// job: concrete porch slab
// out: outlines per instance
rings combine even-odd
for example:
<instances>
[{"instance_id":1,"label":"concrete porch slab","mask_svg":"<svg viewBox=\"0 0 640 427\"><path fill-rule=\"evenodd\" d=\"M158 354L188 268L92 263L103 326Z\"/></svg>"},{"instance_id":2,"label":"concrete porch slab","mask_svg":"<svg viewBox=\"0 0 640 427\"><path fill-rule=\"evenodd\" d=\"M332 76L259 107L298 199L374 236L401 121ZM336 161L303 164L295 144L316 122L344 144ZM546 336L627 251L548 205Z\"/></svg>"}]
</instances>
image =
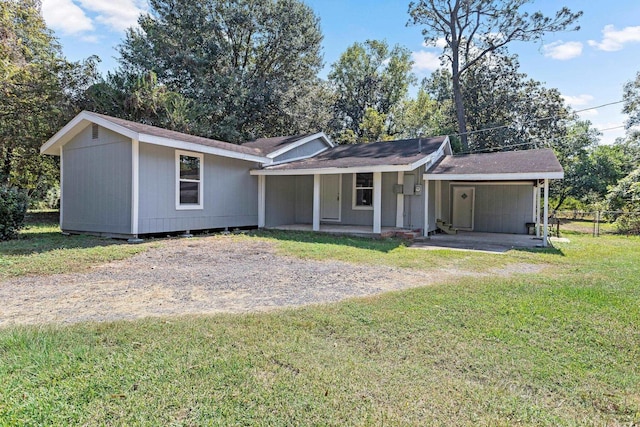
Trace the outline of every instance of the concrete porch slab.
<instances>
[{"instance_id":1,"label":"concrete porch slab","mask_svg":"<svg viewBox=\"0 0 640 427\"><path fill-rule=\"evenodd\" d=\"M427 238L421 239L413 243L409 248L431 250L442 249L465 250L479 251L493 253L504 253L512 249L531 249L541 247L542 243L542 239L534 236L517 234L489 233L459 231L457 235L439 234L432 235Z\"/></svg>"}]
</instances>

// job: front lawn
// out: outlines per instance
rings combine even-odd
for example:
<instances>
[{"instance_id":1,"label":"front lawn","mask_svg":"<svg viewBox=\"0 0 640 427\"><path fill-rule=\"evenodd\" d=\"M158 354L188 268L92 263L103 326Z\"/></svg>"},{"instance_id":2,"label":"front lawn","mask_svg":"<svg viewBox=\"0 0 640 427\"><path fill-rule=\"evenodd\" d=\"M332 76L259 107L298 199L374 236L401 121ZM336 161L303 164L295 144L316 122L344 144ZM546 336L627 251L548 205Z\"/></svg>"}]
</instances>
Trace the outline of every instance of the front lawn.
<instances>
[{"instance_id":1,"label":"front lawn","mask_svg":"<svg viewBox=\"0 0 640 427\"><path fill-rule=\"evenodd\" d=\"M640 238L571 234L571 243L544 252L512 251L502 256L449 251L411 251L396 241L363 242L347 238L305 237L290 240L284 235L259 235L276 243L284 253L299 257L340 259L358 263L380 263L398 268L429 268L429 263L469 263L482 271L485 265L545 264L543 273L488 277L471 275L462 281L334 304L262 314L187 317L66 326L10 327L0 331L0 425L487 425L638 425L640 420ZM412 258L404 267L402 254Z\"/></svg>"},{"instance_id":2,"label":"front lawn","mask_svg":"<svg viewBox=\"0 0 640 427\"><path fill-rule=\"evenodd\" d=\"M126 258L143 251L158 243L150 242L140 245L129 245L126 241L82 235L76 235L66 236L61 234L57 221L57 213L30 213L26 227L19 234L17 239L6 241L0 241L0 281L11 277L48 274L81 272L93 266L107 262Z\"/></svg>"}]
</instances>

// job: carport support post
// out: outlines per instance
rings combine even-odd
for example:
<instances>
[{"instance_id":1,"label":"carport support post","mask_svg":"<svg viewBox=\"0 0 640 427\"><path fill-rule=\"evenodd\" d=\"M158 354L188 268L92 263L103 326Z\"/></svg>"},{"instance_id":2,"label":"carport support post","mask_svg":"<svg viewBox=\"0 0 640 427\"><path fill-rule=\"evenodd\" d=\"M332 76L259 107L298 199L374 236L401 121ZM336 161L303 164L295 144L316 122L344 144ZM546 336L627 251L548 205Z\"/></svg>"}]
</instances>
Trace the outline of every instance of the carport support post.
<instances>
[{"instance_id":1,"label":"carport support post","mask_svg":"<svg viewBox=\"0 0 640 427\"><path fill-rule=\"evenodd\" d=\"M424 214L423 235L424 237L428 237L429 225L430 218L429 217L429 180L425 178L424 183L424 195L425 199L424 206Z\"/></svg>"},{"instance_id":2,"label":"carport support post","mask_svg":"<svg viewBox=\"0 0 640 427\"><path fill-rule=\"evenodd\" d=\"M320 231L320 191L321 175L317 174L314 174L313 195L313 231Z\"/></svg>"},{"instance_id":3,"label":"carport support post","mask_svg":"<svg viewBox=\"0 0 640 427\"><path fill-rule=\"evenodd\" d=\"M382 195L381 187L382 183L382 176L381 172L374 172L373 175L373 209L373 234L381 234L381 217Z\"/></svg>"},{"instance_id":4,"label":"carport support post","mask_svg":"<svg viewBox=\"0 0 640 427\"><path fill-rule=\"evenodd\" d=\"M542 243L543 247L547 247L548 241L548 203L549 187L549 183L548 179L544 179L544 206L543 229L543 241Z\"/></svg>"},{"instance_id":5,"label":"carport support post","mask_svg":"<svg viewBox=\"0 0 640 427\"><path fill-rule=\"evenodd\" d=\"M396 213L396 228L404 228L403 222L404 214L404 194L399 192L396 196L397 200L396 202L397 206ZM404 173L405 172L401 171L397 173L397 185L403 185L404 181Z\"/></svg>"},{"instance_id":6,"label":"carport support post","mask_svg":"<svg viewBox=\"0 0 640 427\"><path fill-rule=\"evenodd\" d=\"M265 219L266 205L266 175L258 175L258 228L264 228L266 223Z\"/></svg>"}]
</instances>

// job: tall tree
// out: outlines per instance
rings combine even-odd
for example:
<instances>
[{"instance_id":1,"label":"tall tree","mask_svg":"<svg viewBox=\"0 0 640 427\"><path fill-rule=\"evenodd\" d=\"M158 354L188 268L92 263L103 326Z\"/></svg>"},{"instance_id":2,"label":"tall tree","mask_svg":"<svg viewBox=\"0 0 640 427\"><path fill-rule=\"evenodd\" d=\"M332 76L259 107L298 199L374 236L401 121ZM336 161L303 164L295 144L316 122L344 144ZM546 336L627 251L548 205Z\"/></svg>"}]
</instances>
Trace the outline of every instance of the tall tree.
<instances>
[{"instance_id":1,"label":"tall tree","mask_svg":"<svg viewBox=\"0 0 640 427\"><path fill-rule=\"evenodd\" d=\"M384 41L368 40L363 43L353 43L332 66L328 78L336 94L334 109L336 121L334 125L338 138L345 142L350 140L360 142L385 134L390 135L394 133L392 112L407 95L409 85L415 81L415 77L411 72L412 64L410 50L397 45L392 48ZM385 126L379 126L382 120ZM372 133L373 128L379 129Z\"/></svg>"},{"instance_id":2,"label":"tall tree","mask_svg":"<svg viewBox=\"0 0 640 427\"><path fill-rule=\"evenodd\" d=\"M179 93L198 108L193 128L201 135L236 142L256 137L311 130L301 129L295 113L299 110L294 105L315 105L305 98L313 95L296 89L312 85L321 66L321 34L318 19L307 5L298 0L150 0L150 13L139 18L140 28L129 30L120 49L120 74L143 75L151 71L157 75L158 83L166 87L168 91Z\"/></svg>"},{"instance_id":3,"label":"tall tree","mask_svg":"<svg viewBox=\"0 0 640 427\"><path fill-rule=\"evenodd\" d=\"M467 128L467 115L465 111L463 89L461 79L468 70L488 55L501 49L514 41L528 41L539 40L547 33L568 30L583 13L574 13L565 7L561 9L552 17L547 17L540 12L530 13L523 10L525 5L534 0L420 0L409 4L410 23L424 26L423 33L426 44L435 46L438 41L444 40L446 46L442 54L450 65L455 108L459 132L462 142L463 150L468 151Z\"/></svg>"},{"instance_id":4,"label":"tall tree","mask_svg":"<svg viewBox=\"0 0 640 427\"><path fill-rule=\"evenodd\" d=\"M35 0L5 0L0 3L0 106L0 179L3 183L27 189L31 195L40 195L57 181L57 167L54 159L49 156L44 158L38 154L40 145L74 115L87 87L93 82L97 74L95 56L81 63L69 63L62 55L59 44L47 27L40 13L40 2Z\"/></svg>"},{"instance_id":5,"label":"tall tree","mask_svg":"<svg viewBox=\"0 0 640 427\"><path fill-rule=\"evenodd\" d=\"M520 72L517 57L509 55L493 53L476 62L462 77L464 107L468 114L467 129L468 142L472 151L488 151L492 149L526 149L547 146L552 142L561 140L567 134L567 119L570 123L574 118L558 91L544 87L541 83L528 78L526 74ZM422 88L434 99L449 107L449 114L454 117L453 106L453 89L450 70L442 68L423 81Z\"/></svg>"}]
</instances>

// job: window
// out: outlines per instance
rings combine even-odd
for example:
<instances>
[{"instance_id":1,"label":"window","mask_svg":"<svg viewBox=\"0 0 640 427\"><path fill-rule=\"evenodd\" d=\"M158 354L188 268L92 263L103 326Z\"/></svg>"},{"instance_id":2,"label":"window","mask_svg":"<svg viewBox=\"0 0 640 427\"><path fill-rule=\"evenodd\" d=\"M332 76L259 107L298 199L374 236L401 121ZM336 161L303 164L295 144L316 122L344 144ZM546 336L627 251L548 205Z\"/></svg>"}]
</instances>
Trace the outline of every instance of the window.
<instances>
[{"instance_id":1,"label":"window","mask_svg":"<svg viewBox=\"0 0 640 427\"><path fill-rule=\"evenodd\" d=\"M353 177L354 186L353 193L353 203L352 205L353 209L359 209L364 210L373 209L373 173L356 173Z\"/></svg>"},{"instance_id":2,"label":"window","mask_svg":"<svg viewBox=\"0 0 640 427\"><path fill-rule=\"evenodd\" d=\"M198 153L176 151L176 174L177 178L176 189L176 209L202 209L202 171L203 155Z\"/></svg>"}]
</instances>

